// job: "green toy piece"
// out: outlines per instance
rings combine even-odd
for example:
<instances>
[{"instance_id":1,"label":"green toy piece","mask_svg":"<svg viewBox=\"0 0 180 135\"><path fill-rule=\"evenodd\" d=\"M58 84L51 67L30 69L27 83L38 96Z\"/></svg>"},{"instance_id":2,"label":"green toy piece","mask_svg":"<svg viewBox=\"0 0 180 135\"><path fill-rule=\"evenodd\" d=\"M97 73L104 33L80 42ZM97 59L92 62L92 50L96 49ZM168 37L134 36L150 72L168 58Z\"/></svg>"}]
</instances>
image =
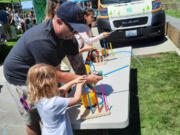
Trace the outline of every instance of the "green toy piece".
<instances>
[{"instance_id":1,"label":"green toy piece","mask_svg":"<svg viewBox=\"0 0 180 135\"><path fill-rule=\"evenodd\" d=\"M112 15L112 11L111 10L109 14Z\"/></svg>"},{"instance_id":2,"label":"green toy piece","mask_svg":"<svg viewBox=\"0 0 180 135\"><path fill-rule=\"evenodd\" d=\"M145 8L141 9L144 11L142 12L145 12Z\"/></svg>"},{"instance_id":3,"label":"green toy piece","mask_svg":"<svg viewBox=\"0 0 180 135\"><path fill-rule=\"evenodd\" d=\"M99 71L97 75L102 76L103 75L103 71Z\"/></svg>"},{"instance_id":4,"label":"green toy piece","mask_svg":"<svg viewBox=\"0 0 180 135\"><path fill-rule=\"evenodd\" d=\"M150 10L149 4L147 7L147 10Z\"/></svg>"}]
</instances>

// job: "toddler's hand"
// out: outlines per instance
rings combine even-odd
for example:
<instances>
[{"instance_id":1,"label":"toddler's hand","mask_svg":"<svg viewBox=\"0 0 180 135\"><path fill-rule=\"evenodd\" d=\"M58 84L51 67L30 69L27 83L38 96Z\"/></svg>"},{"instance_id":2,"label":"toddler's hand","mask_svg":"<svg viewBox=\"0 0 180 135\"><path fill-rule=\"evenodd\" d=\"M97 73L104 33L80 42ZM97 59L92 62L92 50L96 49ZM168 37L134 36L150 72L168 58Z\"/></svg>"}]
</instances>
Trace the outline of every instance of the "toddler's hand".
<instances>
[{"instance_id":1,"label":"toddler's hand","mask_svg":"<svg viewBox=\"0 0 180 135\"><path fill-rule=\"evenodd\" d=\"M87 75L82 75L84 76L81 76L77 78L73 81L75 83L73 84L82 83L84 84L85 83L87 79Z\"/></svg>"}]
</instances>

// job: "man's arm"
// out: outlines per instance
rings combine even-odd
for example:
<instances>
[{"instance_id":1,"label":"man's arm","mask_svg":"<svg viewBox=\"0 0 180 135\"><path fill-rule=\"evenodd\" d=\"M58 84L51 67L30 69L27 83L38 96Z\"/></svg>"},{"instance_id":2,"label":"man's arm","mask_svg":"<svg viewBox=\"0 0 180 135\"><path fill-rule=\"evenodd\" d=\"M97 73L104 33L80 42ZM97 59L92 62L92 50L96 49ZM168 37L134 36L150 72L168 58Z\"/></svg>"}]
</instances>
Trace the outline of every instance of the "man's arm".
<instances>
[{"instance_id":1,"label":"man's arm","mask_svg":"<svg viewBox=\"0 0 180 135\"><path fill-rule=\"evenodd\" d=\"M78 77L80 76L69 72L62 72L58 69L60 69L60 66L58 66L56 67L57 71L56 72L57 76L57 80L58 82L62 82L66 83L71 81L77 78Z\"/></svg>"},{"instance_id":2,"label":"man's arm","mask_svg":"<svg viewBox=\"0 0 180 135\"><path fill-rule=\"evenodd\" d=\"M85 66L83 62L82 58L80 58L79 51L78 43L75 37L70 40L66 40L66 48L64 49L66 49L65 53L66 51L66 55L69 60L72 67L76 74L81 75L86 75L86 71Z\"/></svg>"},{"instance_id":3,"label":"man's arm","mask_svg":"<svg viewBox=\"0 0 180 135\"><path fill-rule=\"evenodd\" d=\"M68 58L73 69L77 75L86 75L87 74L86 71L85 66L83 62L82 57L81 59L79 54L75 55L67 55Z\"/></svg>"},{"instance_id":4,"label":"man's arm","mask_svg":"<svg viewBox=\"0 0 180 135\"><path fill-rule=\"evenodd\" d=\"M79 58L79 54L78 56L68 56L68 58L71 58L69 60L74 70L77 75L75 75L71 73L68 74L68 76L66 71L65 73L63 71L63 74L66 74L66 75L64 75L64 77L71 76L70 78L74 79L78 77L80 75L85 75L87 74L86 71L83 61ZM104 77L93 74L90 74L92 75L88 75L87 80L87 82L88 84L95 83L95 84L99 81L103 79L103 78ZM68 79L67 77L66 79Z\"/></svg>"},{"instance_id":5,"label":"man's arm","mask_svg":"<svg viewBox=\"0 0 180 135\"><path fill-rule=\"evenodd\" d=\"M79 54L77 41L76 40L75 38L75 42L71 44L68 45L73 45L69 47L66 52L67 52L66 55L67 53L67 58L68 58L72 67L77 75L73 77L76 78L78 74L79 75L84 75L88 74L86 72L85 64L84 66L83 60L80 56ZM87 79L87 83L89 84L93 83L97 83L98 81L103 79L103 77L102 76L98 76L93 74L92 75L88 75ZM69 41L73 41L73 40L69 40Z\"/></svg>"}]
</instances>

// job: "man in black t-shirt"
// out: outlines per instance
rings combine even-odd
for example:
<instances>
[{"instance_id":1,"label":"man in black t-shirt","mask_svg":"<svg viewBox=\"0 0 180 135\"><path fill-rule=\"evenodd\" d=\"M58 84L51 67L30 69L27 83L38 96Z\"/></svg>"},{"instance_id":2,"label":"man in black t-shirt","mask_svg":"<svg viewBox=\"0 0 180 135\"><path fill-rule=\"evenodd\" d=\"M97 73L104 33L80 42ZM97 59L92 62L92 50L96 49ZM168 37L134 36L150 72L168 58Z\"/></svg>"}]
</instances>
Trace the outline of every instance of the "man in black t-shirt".
<instances>
[{"instance_id":1,"label":"man in black t-shirt","mask_svg":"<svg viewBox=\"0 0 180 135\"><path fill-rule=\"evenodd\" d=\"M87 31L88 27L84 24L83 18L83 12L79 6L72 2L66 2L61 5L58 9L56 14L54 18L38 25L33 27L23 34L23 35L12 49L6 58L4 64L4 75L7 81L7 85L10 92L17 104L20 112L24 119L26 124L26 130L28 135L40 135L41 133L39 122L40 118L37 112L37 110L34 106L30 106L30 111L26 111L28 110L26 106L24 106L25 102L22 100L22 96L25 100L27 97L27 88L26 83L27 73L30 67L36 64L40 63L44 63L49 64L57 68L57 78L59 82L68 82L78 77L79 75L86 74L85 68L82 62L79 57L77 41L73 39L73 34L76 32L82 32ZM73 74L68 72L59 72L59 65L60 61L65 57L63 56L68 56L69 60L73 61L72 66L77 74ZM87 78L87 83L91 84L92 83L96 83L103 78L96 75L89 75Z\"/></svg>"}]
</instances>

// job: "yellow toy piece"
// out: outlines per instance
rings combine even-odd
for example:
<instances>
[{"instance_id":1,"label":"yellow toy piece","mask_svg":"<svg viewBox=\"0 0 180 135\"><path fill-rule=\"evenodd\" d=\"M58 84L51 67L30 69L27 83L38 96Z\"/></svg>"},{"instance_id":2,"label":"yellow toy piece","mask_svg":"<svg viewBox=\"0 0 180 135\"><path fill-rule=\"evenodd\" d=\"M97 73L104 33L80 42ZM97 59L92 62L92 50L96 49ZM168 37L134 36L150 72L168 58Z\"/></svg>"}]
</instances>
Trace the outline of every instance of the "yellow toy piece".
<instances>
[{"instance_id":1,"label":"yellow toy piece","mask_svg":"<svg viewBox=\"0 0 180 135\"><path fill-rule=\"evenodd\" d=\"M90 107L88 97L86 91L83 95L82 93L81 99L82 101L82 105L85 107ZM92 107L93 106L97 103L96 102L95 95L93 91L90 91L89 94L90 99Z\"/></svg>"},{"instance_id":2,"label":"yellow toy piece","mask_svg":"<svg viewBox=\"0 0 180 135\"><path fill-rule=\"evenodd\" d=\"M85 66L87 74L91 73L91 70L89 64L85 64Z\"/></svg>"}]
</instances>

